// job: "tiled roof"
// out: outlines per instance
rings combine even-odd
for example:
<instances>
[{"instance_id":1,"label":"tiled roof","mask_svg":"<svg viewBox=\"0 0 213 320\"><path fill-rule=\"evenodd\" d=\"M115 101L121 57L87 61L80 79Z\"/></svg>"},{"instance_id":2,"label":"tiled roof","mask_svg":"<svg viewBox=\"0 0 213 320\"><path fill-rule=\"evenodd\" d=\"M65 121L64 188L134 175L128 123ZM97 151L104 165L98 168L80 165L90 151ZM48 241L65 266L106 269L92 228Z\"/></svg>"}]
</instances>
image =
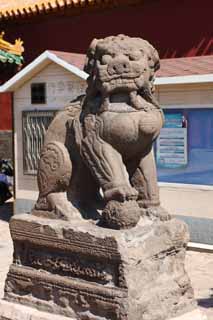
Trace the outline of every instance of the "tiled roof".
<instances>
[{"instance_id":1,"label":"tiled roof","mask_svg":"<svg viewBox=\"0 0 213 320\"><path fill-rule=\"evenodd\" d=\"M213 74L213 55L209 55L211 56L204 56L190 57L180 58L162 59L160 62L161 66L159 71L157 73L157 77L172 77L192 75L196 75Z\"/></svg>"},{"instance_id":2,"label":"tiled roof","mask_svg":"<svg viewBox=\"0 0 213 320\"><path fill-rule=\"evenodd\" d=\"M72 65L73 65L81 70L83 70L85 60L86 56L85 54L71 53L59 51L57 51L50 50L48 51L54 54L61 59Z\"/></svg>"},{"instance_id":3,"label":"tiled roof","mask_svg":"<svg viewBox=\"0 0 213 320\"><path fill-rule=\"evenodd\" d=\"M213 83L213 56L207 56L172 59L161 59L161 69L158 71L155 84L160 85L191 83ZM22 83L24 83L34 75L41 71L45 65L48 65L51 61L61 66L70 72L85 80L88 78L88 74L83 71L82 72L86 56L83 54L72 53L57 51L47 50L39 56L8 81L4 85L0 86L0 92L13 91L17 89Z\"/></svg>"},{"instance_id":4,"label":"tiled roof","mask_svg":"<svg viewBox=\"0 0 213 320\"><path fill-rule=\"evenodd\" d=\"M172 77L192 75L198 75L213 74L213 55L209 56L189 57L181 58L161 59L160 64L161 66L159 71L157 72L156 77ZM58 51L50 51L57 55L58 57L75 66L83 70L85 59L85 55L83 54L70 53Z\"/></svg>"},{"instance_id":5,"label":"tiled roof","mask_svg":"<svg viewBox=\"0 0 213 320\"><path fill-rule=\"evenodd\" d=\"M14 18L37 15L36 14L53 12L59 10L69 8L76 8L97 6L116 5L121 4L123 0L66 0L0 0L0 19L7 19ZM124 0L125 3L129 2L131 3L137 0Z\"/></svg>"}]
</instances>

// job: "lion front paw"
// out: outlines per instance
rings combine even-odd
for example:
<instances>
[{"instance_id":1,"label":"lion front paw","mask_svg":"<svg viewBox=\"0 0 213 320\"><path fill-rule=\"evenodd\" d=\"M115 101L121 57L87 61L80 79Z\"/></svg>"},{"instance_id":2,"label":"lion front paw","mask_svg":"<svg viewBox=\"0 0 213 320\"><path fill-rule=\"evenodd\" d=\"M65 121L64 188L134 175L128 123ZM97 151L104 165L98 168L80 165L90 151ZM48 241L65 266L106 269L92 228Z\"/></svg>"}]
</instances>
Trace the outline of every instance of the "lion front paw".
<instances>
[{"instance_id":1,"label":"lion front paw","mask_svg":"<svg viewBox=\"0 0 213 320\"><path fill-rule=\"evenodd\" d=\"M59 192L55 193L51 193L46 197L39 197L39 198L34 208L31 213L36 216L53 219L58 219L68 221L72 221L72 220L81 218L79 211L73 206L71 202L68 201L67 196L65 192Z\"/></svg>"},{"instance_id":2,"label":"lion front paw","mask_svg":"<svg viewBox=\"0 0 213 320\"><path fill-rule=\"evenodd\" d=\"M128 201L133 200L137 200L138 196L138 191L130 186L122 185L124 186L121 186L109 189L104 192L104 196L107 201L112 200L116 200L120 202Z\"/></svg>"}]
</instances>

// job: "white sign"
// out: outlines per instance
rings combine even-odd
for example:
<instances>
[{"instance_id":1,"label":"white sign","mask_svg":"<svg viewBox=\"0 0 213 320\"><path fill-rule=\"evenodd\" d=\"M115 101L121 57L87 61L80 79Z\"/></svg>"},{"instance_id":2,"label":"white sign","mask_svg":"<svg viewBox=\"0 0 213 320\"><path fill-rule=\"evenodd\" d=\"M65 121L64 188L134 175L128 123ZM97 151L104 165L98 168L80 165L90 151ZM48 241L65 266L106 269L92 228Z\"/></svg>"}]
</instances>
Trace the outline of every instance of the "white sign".
<instances>
[{"instance_id":1,"label":"white sign","mask_svg":"<svg viewBox=\"0 0 213 320\"><path fill-rule=\"evenodd\" d=\"M187 128L162 128L160 134L159 138L157 140L157 155L156 153L158 167L167 168L174 168L186 166L188 161L187 156Z\"/></svg>"}]
</instances>

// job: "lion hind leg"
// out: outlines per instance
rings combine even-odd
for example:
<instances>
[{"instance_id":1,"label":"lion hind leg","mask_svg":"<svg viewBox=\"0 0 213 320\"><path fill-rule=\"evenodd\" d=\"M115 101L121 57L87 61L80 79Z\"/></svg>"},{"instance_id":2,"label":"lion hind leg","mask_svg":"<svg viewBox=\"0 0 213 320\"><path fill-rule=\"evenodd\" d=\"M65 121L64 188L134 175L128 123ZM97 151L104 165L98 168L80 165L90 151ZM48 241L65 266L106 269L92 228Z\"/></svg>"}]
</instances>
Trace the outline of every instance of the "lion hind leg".
<instances>
[{"instance_id":1,"label":"lion hind leg","mask_svg":"<svg viewBox=\"0 0 213 320\"><path fill-rule=\"evenodd\" d=\"M32 212L32 214L39 216L54 218L59 218L65 220L69 220L76 216L77 211L68 200L66 192L69 186L72 173L72 164L70 158L69 153L66 147L60 142L56 141L52 141L45 145L42 150L39 164L37 177L39 192L39 197Z\"/></svg>"},{"instance_id":2,"label":"lion hind leg","mask_svg":"<svg viewBox=\"0 0 213 320\"><path fill-rule=\"evenodd\" d=\"M138 192L138 203L142 210L142 214L147 216L153 219L158 218L161 220L169 220L171 217L169 213L165 209L160 206L159 194L159 190L157 182L157 176L156 167L152 150L150 150L140 161L140 162L134 173L132 174L131 178L131 182Z\"/></svg>"}]
</instances>

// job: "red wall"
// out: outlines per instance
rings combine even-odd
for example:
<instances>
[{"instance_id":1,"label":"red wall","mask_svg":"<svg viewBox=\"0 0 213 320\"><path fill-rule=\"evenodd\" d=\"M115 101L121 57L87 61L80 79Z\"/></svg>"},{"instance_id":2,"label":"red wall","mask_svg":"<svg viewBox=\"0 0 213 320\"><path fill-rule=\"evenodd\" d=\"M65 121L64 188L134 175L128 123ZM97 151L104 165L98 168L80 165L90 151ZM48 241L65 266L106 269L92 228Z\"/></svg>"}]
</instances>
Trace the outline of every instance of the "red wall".
<instances>
[{"instance_id":1,"label":"red wall","mask_svg":"<svg viewBox=\"0 0 213 320\"><path fill-rule=\"evenodd\" d=\"M0 130L12 130L12 97L11 93L1 93L0 96Z\"/></svg>"},{"instance_id":2,"label":"red wall","mask_svg":"<svg viewBox=\"0 0 213 320\"><path fill-rule=\"evenodd\" d=\"M85 12L78 16L50 15L42 17L41 16L27 21L22 20L14 22L9 21L1 24L1 30L4 30L8 39L13 42L15 38L19 37L24 41L25 51L24 55L26 64L31 61L46 49L59 50L63 51L85 53L89 44L94 37L101 38L110 35L115 35L121 33L133 36L138 36L148 40L156 47L160 54L161 58L201 55L213 54L213 31L212 24L213 0L144 0L141 5L121 7L112 9L106 9L95 11ZM11 96L6 94L0 96L0 130L11 129Z\"/></svg>"},{"instance_id":3,"label":"red wall","mask_svg":"<svg viewBox=\"0 0 213 320\"><path fill-rule=\"evenodd\" d=\"M111 9L106 9L95 11L85 12L78 16L69 17L65 16L48 16L37 18L32 21L27 23L23 20L19 23L9 23L2 25L2 29L6 31L6 35L12 40L16 37L21 37L24 41L26 51L25 56L26 62L29 62L45 50L48 49L85 53L90 41L95 37L100 38L109 35L122 33L134 36L139 36L148 40L159 50L161 58L213 54L212 14L213 10L213 0L144 0L141 5L122 7Z\"/></svg>"}]
</instances>

